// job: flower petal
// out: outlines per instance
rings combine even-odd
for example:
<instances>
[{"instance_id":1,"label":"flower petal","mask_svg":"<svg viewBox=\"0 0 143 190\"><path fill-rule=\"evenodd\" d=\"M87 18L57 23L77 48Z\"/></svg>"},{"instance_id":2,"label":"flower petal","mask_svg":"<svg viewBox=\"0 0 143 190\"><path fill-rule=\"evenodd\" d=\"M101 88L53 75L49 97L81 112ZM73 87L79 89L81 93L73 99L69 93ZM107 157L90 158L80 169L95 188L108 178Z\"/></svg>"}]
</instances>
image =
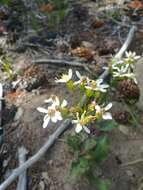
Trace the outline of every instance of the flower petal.
<instances>
[{"instance_id":1,"label":"flower petal","mask_svg":"<svg viewBox=\"0 0 143 190\"><path fill-rule=\"evenodd\" d=\"M72 69L69 69L68 73L69 81L72 77Z\"/></svg>"},{"instance_id":2,"label":"flower petal","mask_svg":"<svg viewBox=\"0 0 143 190\"><path fill-rule=\"evenodd\" d=\"M110 104L106 105L105 109L104 107L105 111L106 111L110 109L111 109L112 105L112 103L108 103Z\"/></svg>"},{"instance_id":3,"label":"flower petal","mask_svg":"<svg viewBox=\"0 0 143 190\"><path fill-rule=\"evenodd\" d=\"M72 120L72 124L77 124L78 122L78 120Z\"/></svg>"},{"instance_id":4,"label":"flower petal","mask_svg":"<svg viewBox=\"0 0 143 190\"><path fill-rule=\"evenodd\" d=\"M51 116L51 121L54 123L56 123L58 119L57 120L57 116L53 116L52 118Z\"/></svg>"},{"instance_id":5,"label":"flower petal","mask_svg":"<svg viewBox=\"0 0 143 190\"><path fill-rule=\"evenodd\" d=\"M45 100L44 99L44 103L51 103L52 101L52 99L50 98Z\"/></svg>"},{"instance_id":6,"label":"flower petal","mask_svg":"<svg viewBox=\"0 0 143 190\"><path fill-rule=\"evenodd\" d=\"M81 77L81 73L80 75L79 71L75 71L76 75L80 80Z\"/></svg>"},{"instance_id":7,"label":"flower petal","mask_svg":"<svg viewBox=\"0 0 143 190\"><path fill-rule=\"evenodd\" d=\"M86 133L90 134L90 130L85 126L83 126L83 128Z\"/></svg>"},{"instance_id":8,"label":"flower petal","mask_svg":"<svg viewBox=\"0 0 143 190\"><path fill-rule=\"evenodd\" d=\"M50 117L46 117L46 118L43 123L43 128L46 128L47 127L50 120Z\"/></svg>"},{"instance_id":9,"label":"flower petal","mask_svg":"<svg viewBox=\"0 0 143 190\"><path fill-rule=\"evenodd\" d=\"M47 118L48 117L50 116L47 114L46 114L43 119L44 122Z\"/></svg>"},{"instance_id":10,"label":"flower petal","mask_svg":"<svg viewBox=\"0 0 143 190\"><path fill-rule=\"evenodd\" d=\"M41 107L37 107L37 110L42 113L47 113L47 109Z\"/></svg>"},{"instance_id":11,"label":"flower petal","mask_svg":"<svg viewBox=\"0 0 143 190\"><path fill-rule=\"evenodd\" d=\"M68 102L64 99L61 105L61 109L62 108L66 107L68 103L66 103Z\"/></svg>"},{"instance_id":12,"label":"flower petal","mask_svg":"<svg viewBox=\"0 0 143 190\"><path fill-rule=\"evenodd\" d=\"M104 113L102 117L103 117L103 119L107 120L111 120L112 118L112 117L111 113L107 112L105 113Z\"/></svg>"},{"instance_id":13,"label":"flower petal","mask_svg":"<svg viewBox=\"0 0 143 190\"><path fill-rule=\"evenodd\" d=\"M63 120L62 116L60 115L56 118L60 121Z\"/></svg>"},{"instance_id":14,"label":"flower petal","mask_svg":"<svg viewBox=\"0 0 143 190\"><path fill-rule=\"evenodd\" d=\"M65 83L65 80L63 79L58 79L54 81L57 83Z\"/></svg>"},{"instance_id":15,"label":"flower petal","mask_svg":"<svg viewBox=\"0 0 143 190\"><path fill-rule=\"evenodd\" d=\"M96 80L97 85L100 85L103 81L103 79L100 79Z\"/></svg>"},{"instance_id":16,"label":"flower petal","mask_svg":"<svg viewBox=\"0 0 143 190\"><path fill-rule=\"evenodd\" d=\"M101 107L99 105L95 105L95 109L98 113L99 112L101 111Z\"/></svg>"},{"instance_id":17,"label":"flower petal","mask_svg":"<svg viewBox=\"0 0 143 190\"><path fill-rule=\"evenodd\" d=\"M107 90L101 87L98 89L102 92L107 92Z\"/></svg>"},{"instance_id":18,"label":"flower petal","mask_svg":"<svg viewBox=\"0 0 143 190\"><path fill-rule=\"evenodd\" d=\"M87 89L93 90L93 88L89 86L85 86L86 90Z\"/></svg>"},{"instance_id":19,"label":"flower petal","mask_svg":"<svg viewBox=\"0 0 143 190\"><path fill-rule=\"evenodd\" d=\"M60 112L58 111L56 111L55 116L56 118L57 116L57 120L62 120L63 119Z\"/></svg>"},{"instance_id":20,"label":"flower petal","mask_svg":"<svg viewBox=\"0 0 143 190\"><path fill-rule=\"evenodd\" d=\"M82 82L79 80L75 82L74 81L74 85L80 84Z\"/></svg>"},{"instance_id":21,"label":"flower petal","mask_svg":"<svg viewBox=\"0 0 143 190\"><path fill-rule=\"evenodd\" d=\"M82 127L79 123L76 125L75 132L78 133L82 131Z\"/></svg>"}]
</instances>

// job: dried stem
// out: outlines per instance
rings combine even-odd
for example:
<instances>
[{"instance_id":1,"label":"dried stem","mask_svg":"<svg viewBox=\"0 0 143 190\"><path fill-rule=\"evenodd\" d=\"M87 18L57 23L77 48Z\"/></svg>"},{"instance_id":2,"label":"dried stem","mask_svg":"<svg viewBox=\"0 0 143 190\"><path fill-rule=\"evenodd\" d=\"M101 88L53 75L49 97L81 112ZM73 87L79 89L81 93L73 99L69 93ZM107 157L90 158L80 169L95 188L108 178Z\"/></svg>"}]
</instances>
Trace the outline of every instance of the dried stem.
<instances>
[{"instance_id":1,"label":"dried stem","mask_svg":"<svg viewBox=\"0 0 143 190\"><path fill-rule=\"evenodd\" d=\"M126 164L122 164L123 167L133 166L134 165L143 163L143 158L139 159L125 163Z\"/></svg>"},{"instance_id":2,"label":"dried stem","mask_svg":"<svg viewBox=\"0 0 143 190\"><path fill-rule=\"evenodd\" d=\"M36 59L38 60L34 60L33 63L45 64L49 63L47 64L54 64L62 66L60 65L64 66L68 66L66 65L71 66L83 67L86 65L78 62L73 61L69 61L57 59Z\"/></svg>"},{"instance_id":3,"label":"dried stem","mask_svg":"<svg viewBox=\"0 0 143 190\"><path fill-rule=\"evenodd\" d=\"M26 170L24 172L19 175L19 179L16 190L26 190L27 185L27 181ZM28 152L27 151L25 148L26 147L21 147L21 149L20 147L18 151L19 157L19 166L20 166L25 163L26 159L26 156Z\"/></svg>"}]
</instances>

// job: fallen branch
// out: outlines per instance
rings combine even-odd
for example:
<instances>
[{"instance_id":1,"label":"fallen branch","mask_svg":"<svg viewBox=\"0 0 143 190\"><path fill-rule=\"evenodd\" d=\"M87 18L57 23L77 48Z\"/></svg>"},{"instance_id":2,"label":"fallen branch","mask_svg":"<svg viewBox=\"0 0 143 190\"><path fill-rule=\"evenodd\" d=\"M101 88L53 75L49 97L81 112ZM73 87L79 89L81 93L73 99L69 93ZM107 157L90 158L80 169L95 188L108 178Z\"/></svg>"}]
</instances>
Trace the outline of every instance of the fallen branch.
<instances>
[{"instance_id":1,"label":"fallen branch","mask_svg":"<svg viewBox=\"0 0 143 190\"><path fill-rule=\"evenodd\" d=\"M137 190L143 190L143 184L141 184Z\"/></svg>"},{"instance_id":2,"label":"fallen branch","mask_svg":"<svg viewBox=\"0 0 143 190\"><path fill-rule=\"evenodd\" d=\"M26 190L27 182L26 169L21 175L20 173L19 179L16 190ZM19 153L19 166L23 165L24 164L26 160L27 151L24 147L20 147L22 148L19 148L18 155Z\"/></svg>"},{"instance_id":3,"label":"fallen branch","mask_svg":"<svg viewBox=\"0 0 143 190\"><path fill-rule=\"evenodd\" d=\"M56 131L51 135L47 141L43 146L35 155L30 158L23 164L13 171L13 172L0 186L0 190L5 190L20 174L30 167L42 157L46 152L54 143L59 136L69 127L70 122L69 118L62 123L60 127L58 127ZM115 56L115 58L120 58L127 49L131 42L133 38L136 27L132 27L130 30L130 31L125 42L119 52ZM108 71L106 71L98 78L103 78L103 79L108 75Z\"/></svg>"},{"instance_id":4,"label":"fallen branch","mask_svg":"<svg viewBox=\"0 0 143 190\"><path fill-rule=\"evenodd\" d=\"M72 66L81 67L85 67L85 64L79 63L80 62L70 61L63 60L53 59L40 59L32 61L32 63L45 64L54 64L62 66Z\"/></svg>"},{"instance_id":5,"label":"fallen branch","mask_svg":"<svg viewBox=\"0 0 143 190\"><path fill-rule=\"evenodd\" d=\"M138 164L143 163L143 158L139 159L125 163L126 164L122 164L122 167L126 167Z\"/></svg>"},{"instance_id":6,"label":"fallen branch","mask_svg":"<svg viewBox=\"0 0 143 190\"><path fill-rule=\"evenodd\" d=\"M65 66L80 67L91 73L90 71L90 67L86 64L73 61L69 61L57 59L38 59L33 61L32 62L32 63L37 64L52 64L64 67Z\"/></svg>"},{"instance_id":7,"label":"fallen branch","mask_svg":"<svg viewBox=\"0 0 143 190\"><path fill-rule=\"evenodd\" d=\"M126 40L120 50L115 56L115 59L120 59L128 48L130 44L131 43L134 36L135 30L136 32L137 28L136 26L132 26L132 28L131 28Z\"/></svg>"}]
</instances>

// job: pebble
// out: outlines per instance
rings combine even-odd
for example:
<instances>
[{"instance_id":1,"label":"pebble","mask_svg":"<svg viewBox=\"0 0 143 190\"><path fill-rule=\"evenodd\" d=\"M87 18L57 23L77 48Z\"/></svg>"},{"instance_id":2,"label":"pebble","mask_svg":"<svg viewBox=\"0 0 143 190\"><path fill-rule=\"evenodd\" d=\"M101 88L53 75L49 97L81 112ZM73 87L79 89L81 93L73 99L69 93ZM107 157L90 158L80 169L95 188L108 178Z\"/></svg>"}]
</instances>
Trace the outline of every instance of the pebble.
<instances>
[{"instance_id":1,"label":"pebble","mask_svg":"<svg viewBox=\"0 0 143 190\"><path fill-rule=\"evenodd\" d=\"M22 116L24 111L23 110L21 107L19 107L14 118L14 121L16 121L20 120Z\"/></svg>"},{"instance_id":2,"label":"pebble","mask_svg":"<svg viewBox=\"0 0 143 190\"><path fill-rule=\"evenodd\" d=\"M119 129L123 134L128 135L129 134L129 130L126 126L122 125L119 125Z\"/></svg>"}]
</instances>

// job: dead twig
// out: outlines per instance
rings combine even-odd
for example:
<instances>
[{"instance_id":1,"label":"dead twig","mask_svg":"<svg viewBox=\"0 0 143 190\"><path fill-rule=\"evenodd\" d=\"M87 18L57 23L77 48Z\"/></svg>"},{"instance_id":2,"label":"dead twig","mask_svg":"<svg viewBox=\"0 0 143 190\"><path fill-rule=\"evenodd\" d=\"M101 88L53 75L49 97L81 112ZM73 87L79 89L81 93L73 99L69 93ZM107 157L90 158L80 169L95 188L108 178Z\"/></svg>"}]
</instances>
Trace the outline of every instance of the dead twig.
<instances>
[{"instance_id":1,"label":"dead twig","mask_svg":"<svg viewBox=\"0 0 143 190\"><path fill-rule=\"evenodd\" d=\"M131 43L134 36L134 34L137 29L137 27L136 26L132 26L126 40L123 45L119 51L115 56L115 59L120 59L128 48L130 44Z\"/></svg>"},{"instance_id":2,"label":"dead twig","mask_svg":"<svg viewBox=\"0 0 143 190\"><path fill-rule=\"evenodd\" d=\"M16 190L26 190L27 182L26 169L21 175L20 173L19 179ZM26 147L22 147L18 149L20 150L18 152L19 156L19 166L20 166L25 163L26 160L26 156L28 152L27 151L25 148Z\"/></svg>"},{"instance_id":3,"label":"dead twig","mask_svg":"<svg viewBox=\"0 0 143 190\"><path fill-rule=\"evenodd\" d=\"M138 164L143 163L143 158L139 159L125 163L126 164L122 164L122 167L126 167Z\"/></svg>"},{"instance_id":4,"label":"dead twig","mask_svg":"<svg viewBox=\"0 0 143 190\"><path fill-rule=\"evenodd\" d=\"M143 184L141 184L137 190L143 190Z\"/></svg>"},{"instance_id":5,"label":"dead twig","mask_svg":"<svg viewBox=\"0 0 143 190\"><path fill-rule=\"evenodd\" d=\"M26 161L26 162L13 171L11 175L0 185L0 190L5 190L20 174L30 167L40 159L46 152L54 143L59 136L66 130L68 129L70 122L69 118L62 123L60 127L58 127L56 131L51 135L47 141L37 153ZM119 52L115 56L115 58L119 58L122 57L122 56L130 44L133 38L136 27L132 27L130 30L130 31L125 42ZM108 71L106 71L99 77L104 79L108 74Z\"/></svg>"},{"instance_id":6,"label":"dead twig","mask_svg":"<svg viewBox=\"0 0 143 190\"><path fill-rule=\"evenodd\" d=\"M32 63L37 64L52 64L60 66L64 66L62 67L66 66L79 67L80 67L84 69L89 72L91 72L89 66L87 66L87 64L77 62L73 61L60 60L56 59L39 59L37 60L32 61Z\"/></svg>"},{"instance_id":7,"label":"dead twig","mask_svg":"<svg viewBox=\"0 0 143 190\"><path fill-rule=\"evenodd\" d=\"M32 61L32 63L45 64L54 64L62 66L72 66L81 67L85 67L85 64L77 62L71 61L62 60L54 59L40 59Z\"/></svg>"}]
</instances>

